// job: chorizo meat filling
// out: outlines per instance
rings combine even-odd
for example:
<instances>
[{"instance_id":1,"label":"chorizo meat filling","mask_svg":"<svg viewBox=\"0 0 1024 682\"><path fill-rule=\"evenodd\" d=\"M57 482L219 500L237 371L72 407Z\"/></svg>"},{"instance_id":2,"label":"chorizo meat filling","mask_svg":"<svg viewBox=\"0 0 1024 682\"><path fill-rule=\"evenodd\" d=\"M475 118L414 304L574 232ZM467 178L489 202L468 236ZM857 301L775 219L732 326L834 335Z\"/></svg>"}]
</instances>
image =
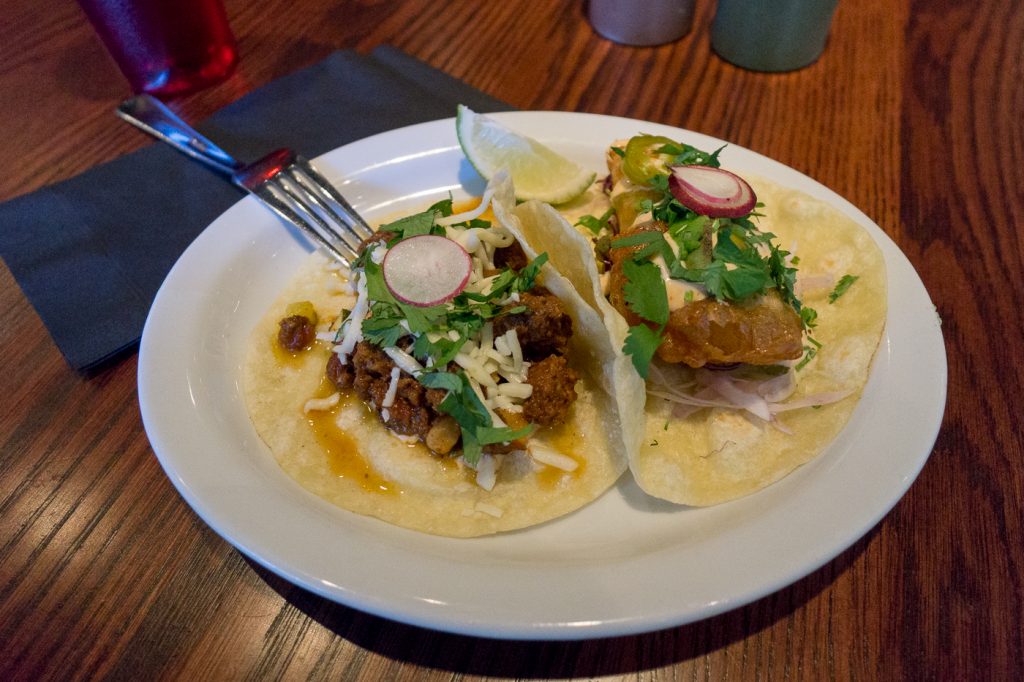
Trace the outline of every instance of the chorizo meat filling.
<instances>
[{"instance_id":1,"label":"chorizo meat filling","mask_svg":"<svg viewBox=\"0 0 1024 682\"><path fill-rule=\"evenodd\" d=\"M573 287L521 233L511 183L506 176L491 181L478 208L456 213L450 199L385 226L363 244L352 267L341 267L314 253L282 292L253 331L245 366L245 394L251 420L282 469L309 491L342 508L408 528L445 536L470 537L531 526L577 510L606 491L625 471L627 443L639 438L638 425L620 422L621 401L639 399L615 390L614 370L623 361L599 317Z\"/></svg>"}]
</instances>

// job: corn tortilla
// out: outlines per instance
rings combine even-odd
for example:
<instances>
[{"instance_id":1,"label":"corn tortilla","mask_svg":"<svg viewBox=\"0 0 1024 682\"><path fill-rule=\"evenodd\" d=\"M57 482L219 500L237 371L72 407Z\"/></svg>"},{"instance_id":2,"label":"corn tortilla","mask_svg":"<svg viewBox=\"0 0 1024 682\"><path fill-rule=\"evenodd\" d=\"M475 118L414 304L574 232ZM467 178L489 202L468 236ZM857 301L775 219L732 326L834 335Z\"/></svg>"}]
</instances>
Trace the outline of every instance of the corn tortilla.
<instances>
[{"instance_id":1,"label":"corn tortilla","mask_svg":"<svg viewBox=\"0 0 1024 682\"><path fill-rule=\"evenodd\" d=\"M719 408L701 409L681 419L674 416L671 402L651 396L625 409L622 421L643 423L644 437L627 451L631 470L640 487L650 495L681 504L707 506L748 495L778 480L820 454L845 426L864 388L886 319L886 282L883 255L872 239L857 223L827 203L805 194L761 179L747 178L765 207L758 228L777 235L780 246L800 256L798 283L826 282L825 286L809 286L800 294L804 304L818 311L818 323L813 335L824 347L799 373L799 385L790 400L837 391L851 391L847 397L835 403L783 412L779 419L790 433L746 419L741 412ZM516 208L525 238L537 248L549 252L556 268L575 285L587 302L602 315L615 348L621 349L629 326L604 297L594 261L592 241L579 232L550 207L530 201ZM846 273L859 278L834 304L827 301L835 282ZM659 364L657 368L673 382L681 382L693 375L689 368ZM620 365L619 384L631 386L640 378L627 360Z\"/></svg>"},{"instance_id":2,"label":"corn tortilla","mask_svg":"<svg viewBox=\"0 0 1024 682\"><path fill-rule=\"evenodd\" d=\"M583 378L577 386L577 396L566 425L538 430L534 438L578 462L573 473L537 464L524 455L507 455L491 492L475 484L475 472L451 458L433 456L422 443L408 444L391 434L359 399L343 397L338 405L326 411L303 413L308 400L334 392L321 386L330 345L321 343L293 358L274 347L278 323L290 302L312 301L319 318L318 330L325 330L340 312L344 298L341 277L321 255L313 254L253 329L244 366L243 389L252 423L284 471L312 493L344 509L418 531L451 537L471 537L528 527L570 513L597 498L617 480L627 467L625 440L618 419L614 373L607 369L619 354L605 330L603 321L548 264L542 269L539 282L560 298L573 320L574 330L568 360ZM497 200L512 205L510 188L500 187ZM522 245L530 257L537 254L527 243Z\"/></svg>"}]
</instances>

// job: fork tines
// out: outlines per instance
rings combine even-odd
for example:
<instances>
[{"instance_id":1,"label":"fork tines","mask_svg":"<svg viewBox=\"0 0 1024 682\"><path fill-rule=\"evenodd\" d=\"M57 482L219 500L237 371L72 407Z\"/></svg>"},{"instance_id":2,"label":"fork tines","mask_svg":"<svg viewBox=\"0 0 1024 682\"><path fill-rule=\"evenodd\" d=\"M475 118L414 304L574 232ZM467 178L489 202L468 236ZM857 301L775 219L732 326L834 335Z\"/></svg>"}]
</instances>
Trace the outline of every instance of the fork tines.
<instances>
[{"instance_id":1,"label":"fork tines","mask_svg":"<svg viewBox=\"0 0 1024 682\"><path fill-rule=\"evenodd\" d=\"M372 229L330 182L307 160L299 156L294 156L291 163L283 167L252 190L257 195L283 218L301 229L334 257L348 266L357 257L360 244L374 233Z\"/></svg>"}]
</instances>

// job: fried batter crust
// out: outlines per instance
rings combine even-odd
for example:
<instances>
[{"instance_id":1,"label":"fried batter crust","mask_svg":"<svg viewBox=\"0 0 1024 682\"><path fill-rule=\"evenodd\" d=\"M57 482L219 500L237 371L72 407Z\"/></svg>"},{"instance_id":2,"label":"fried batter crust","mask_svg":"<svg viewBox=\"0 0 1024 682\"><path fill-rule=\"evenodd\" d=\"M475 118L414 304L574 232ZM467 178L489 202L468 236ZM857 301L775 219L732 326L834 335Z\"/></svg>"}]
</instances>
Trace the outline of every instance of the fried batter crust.
<instances>
[{"instance_id":1,"label":"fried batter crust","mask_svg":"<svg viewBox=\"0 0 1024 682\"><path fill-rule=\"evenodd\" d=\"M802 354L802 324L799 316L791 306L785 304L776 291L772 291L743 303L727 302L712 298L693 301L671 312L665 331L665 339L657 350L656 356L666 363L683 363L692 367L701 367L707 364L723 364L742 363L765 365L799 358ZM626 282L622 263L641 247L625 247L611 250L612 267L610 271L609 300L616 309L625 316L631 326L645 322L627 307L623 288ZM649 221L635 227L631 232L667 230L667 225L658 221Z\"/></svg>"}]
</instances>

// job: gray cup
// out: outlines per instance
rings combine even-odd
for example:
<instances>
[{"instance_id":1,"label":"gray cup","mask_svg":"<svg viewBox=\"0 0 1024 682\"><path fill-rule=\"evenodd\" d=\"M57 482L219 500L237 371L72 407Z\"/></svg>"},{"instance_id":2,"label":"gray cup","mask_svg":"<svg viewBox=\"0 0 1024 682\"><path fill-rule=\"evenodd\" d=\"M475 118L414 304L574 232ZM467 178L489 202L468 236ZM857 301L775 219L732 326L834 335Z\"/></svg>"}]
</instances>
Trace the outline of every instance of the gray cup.
<instances>
[{"instance_id":1,"label":"gray cup","mask_svg":"<svg viewBox=\"0 0 1024 682\"><path fill-rule=\"evenodd\" d=\"M758 71L787 71L802 68L812 63L821 55L827 39L830 25L838 0L719 0L712 28L712 47L722 58L740 67Z\"/></svg>"},{"instance_id":2,"label":"gray cup","mask_svg":"<svg viewBox=\"0 0 1024 682\"><path fill-rule=\"evenodd\" d=\"M694 8L694 0L589 0L588 15L591 25L600 35L619 43L636 46L658 45L676 40L688 32L691 26Z\"/></svg>"}]
</instances>

